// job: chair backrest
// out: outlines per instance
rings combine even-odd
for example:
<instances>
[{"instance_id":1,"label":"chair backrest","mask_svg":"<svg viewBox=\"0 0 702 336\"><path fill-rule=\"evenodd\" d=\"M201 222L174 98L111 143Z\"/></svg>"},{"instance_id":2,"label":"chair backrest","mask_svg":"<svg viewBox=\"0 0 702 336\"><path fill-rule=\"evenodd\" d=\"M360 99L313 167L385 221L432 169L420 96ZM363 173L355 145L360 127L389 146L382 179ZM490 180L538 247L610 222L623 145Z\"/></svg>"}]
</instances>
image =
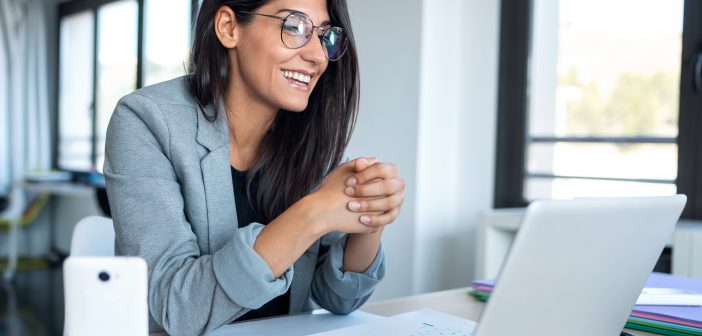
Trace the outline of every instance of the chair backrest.
<instances>
[{"instance_id":1,"label":"chair backrest","mask_svg":"<svg viewBox=\"0 0 702 336\"><path fill-rule=\"evenodd\" d=\"M78 222L73 231L70 252L70 256L114 256L115 233L112 220L101 216L91 216L85 218Z\"/></svg>"}]
</instances>

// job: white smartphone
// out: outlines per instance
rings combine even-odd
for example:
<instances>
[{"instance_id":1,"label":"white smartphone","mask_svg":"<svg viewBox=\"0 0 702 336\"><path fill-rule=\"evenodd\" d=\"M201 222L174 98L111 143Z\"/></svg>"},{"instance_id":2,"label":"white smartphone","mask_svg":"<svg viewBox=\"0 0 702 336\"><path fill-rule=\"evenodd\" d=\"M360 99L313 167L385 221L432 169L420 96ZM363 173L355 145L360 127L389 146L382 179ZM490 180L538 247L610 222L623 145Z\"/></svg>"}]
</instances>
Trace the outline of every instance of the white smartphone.
<instances>
[{"instance_id":1,"label":"white smartphone","mask_svg":"<svg viewBox=\"0 0 702 336\"><path fill-rule=\"evenodd\" d=\"M147 266L144 260L138 257L89 257L77 256L67 258L63 266L65 309L65 326L64 335L70 336L97 335L144 335L148 335Z\"/></svg>"}]
</instances>

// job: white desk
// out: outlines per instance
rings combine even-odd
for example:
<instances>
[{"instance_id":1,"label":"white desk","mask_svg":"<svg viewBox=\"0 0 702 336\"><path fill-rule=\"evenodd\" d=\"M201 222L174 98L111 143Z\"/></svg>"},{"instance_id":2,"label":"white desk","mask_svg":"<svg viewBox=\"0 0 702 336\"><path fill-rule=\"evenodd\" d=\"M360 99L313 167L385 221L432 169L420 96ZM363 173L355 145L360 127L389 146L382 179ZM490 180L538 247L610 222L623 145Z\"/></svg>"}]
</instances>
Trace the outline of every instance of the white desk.
<instances>
[{"instance_id":1,"label":"white desk","mask_svg":"<svg viewBox=\"0 0 702 336\"><path fill-rule=\"evenodd\" d=\"M419 295L368 303L361 308L362 312L383 316L390 316L422 309L431 309L474 321L478 321L485 305L466 294L470 287L441 291ZM349 316L328 316L323 319L316 318L308 314L304 314L282 317L287 319L294 318L293 324L299 323L301 319L307 323L324 323L320 328L308 329L317 332L325 330L330 325L341 327L372 321L372 316L360 315L355 313ZM257 325L255 335L260 335L256 333L261 330L261 335L265 335L267 331L279 330L281 318L272 318L256 321ZM238 335L241 330L235 325L225 326L210 334L212 336L219 336ZM656 334L625 329L636 336L652 336ZM162 336L166 333L153 333L149 336ZM270 323L271 329L260 322ZM301 334L291 331L292 336ZM246 324L252 322L242 322Z\"/></svg>"},{"instance_id":2,"label":"white desk","mask_svg":"<svg viewBox=\"0 0 702 336\"><path fill-rule=\"evenodd\" d=\"M460 288L389 300L370 303L361 308L363 311L383 316L390 316L426 308L435 310L474 321L478 321L486 304L476 300L465 293L471 288L469 287ZM625 329L636 336L655 335L655 334Z\"/></svg>"}]
</instances>

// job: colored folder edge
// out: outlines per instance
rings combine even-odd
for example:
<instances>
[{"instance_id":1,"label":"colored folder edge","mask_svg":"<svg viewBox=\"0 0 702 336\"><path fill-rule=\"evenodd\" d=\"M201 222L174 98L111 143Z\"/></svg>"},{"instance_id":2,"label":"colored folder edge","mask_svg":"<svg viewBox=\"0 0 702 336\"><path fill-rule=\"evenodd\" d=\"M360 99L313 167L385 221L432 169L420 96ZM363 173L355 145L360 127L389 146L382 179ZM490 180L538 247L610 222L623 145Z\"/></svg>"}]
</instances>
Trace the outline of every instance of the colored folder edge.
<instances>
[{"instance_id":1,"label":"colored folder edge","mask_svg":"<svg viewBox=\"0 0 702 336\"><path fill-rule=\"evenodd\" d=\"M658 321L647 319L635 317L631 316L628 320L629 323L637 324L652 327L679 332L688 333L691 335L702 335L702 329L693 327L686 326L678 324L671 323Z\"/></svg>"},{"instance_id":2,"label":"colored folder edge","mask_svg":"<svg viewBox=\"0 0 702 336\"><path fill-rule=\"evenodd\" d=\"M636 306L627 322L627 328L649 332L653 332L664 335L702 336L702 320L695 318L691 318L690 313L697 315L697 310L702 308L698 307L674 307L652 306ZM646 285L650 287L657 287L686 288L696 290L702 290L702 281L672 275L657 273L652 273ZM477 280L472 283L473 289L468 291L469 295L482 302L488 301L490 294L493 289L495 284L495 280Z\"/></svg>"},{"instance_id":3,"label":"colored folder edge","mask_svg":"<svg viewBox=\"0 0 702 336\"><path fill-rule=\"evenodd\" d=\"M632 317L636 317L645 319L658 321L671 323L684 325L688 326L702 329L702 323L694 322L663 316L652 314L638 312L634 310L631 314Z\"/></svg>"},{"instance_id":4,"label":"colored folder edge","mask_svg":"<svg viewBox=\"0 0 702 336\"><path fill-rule=\"evenodd\" d=\"M662 335L677 336L681 336L702 335L702 334L698 333L690 333L671 330L664 329L635 323L631 322L626 322L625 328L658 334Z\"/></svg>"}]
</instances>

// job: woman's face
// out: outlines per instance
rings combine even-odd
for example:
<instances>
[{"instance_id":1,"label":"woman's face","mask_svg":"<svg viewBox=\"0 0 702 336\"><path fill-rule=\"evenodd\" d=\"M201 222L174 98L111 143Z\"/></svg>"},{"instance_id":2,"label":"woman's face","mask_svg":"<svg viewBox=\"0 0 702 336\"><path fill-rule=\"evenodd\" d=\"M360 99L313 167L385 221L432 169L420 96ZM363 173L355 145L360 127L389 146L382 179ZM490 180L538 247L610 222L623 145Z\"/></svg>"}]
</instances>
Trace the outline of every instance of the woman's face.
<instances>
[{"instance_id":1,"label":"woman's face","mask_svg":"<svg viewBox=\"0 0 702 336\"><path fill-rule=\"evenodd\" d=\"M230 50L230 61L232 65L232 89L245 91L249 99L253 99L276 110L302 111L306 108L310 94L329 64L316 30L310 41L300 49L288 49L281 40L281 20L262 16L255 15L250 23L238 26L239 33L236 47ZM274 0L254 11L257 13L285 17L293 11L301 12L311 19L315 26L330 20L325 0Z\"/></svg>"}]
</instances>

